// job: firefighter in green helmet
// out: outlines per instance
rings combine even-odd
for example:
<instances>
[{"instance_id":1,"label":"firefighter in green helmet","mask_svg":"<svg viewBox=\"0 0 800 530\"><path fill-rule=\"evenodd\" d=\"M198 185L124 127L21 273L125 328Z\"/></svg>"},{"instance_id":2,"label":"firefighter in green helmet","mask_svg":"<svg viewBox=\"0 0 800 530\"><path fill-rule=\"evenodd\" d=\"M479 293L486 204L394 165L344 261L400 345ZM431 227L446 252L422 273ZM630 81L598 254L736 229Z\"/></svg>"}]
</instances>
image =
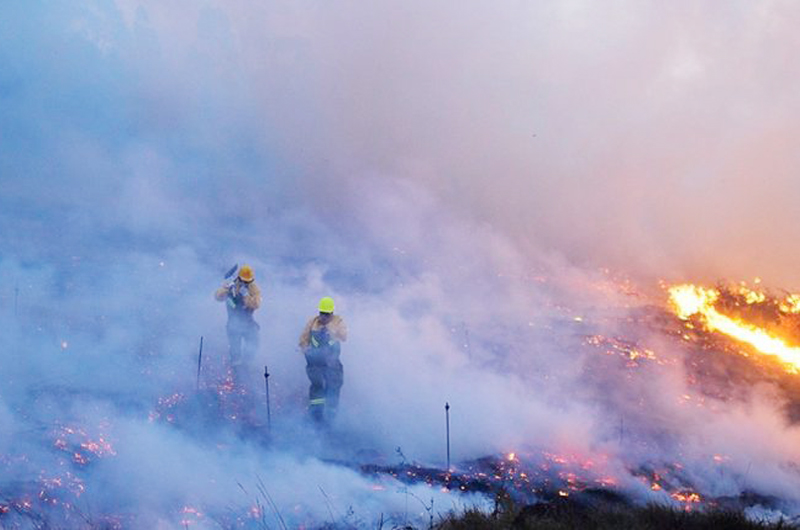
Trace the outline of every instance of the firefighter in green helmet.
<instances>
[{"instance_id":1,"label":"firefighter in green helmet","mask_svg":"<svg viewBox=\"0 0 800 530\"><path fill-rule=\"evenodd\" d=\"M307 361L306 371L310 381L309 398L309 412L314 422L323 423L332 420L337 410L340 392L343 382L343 367L340 360L341 344L347 337L347 328L341 316L334 314L334 300L328 296L319 301L319 313L308 321L300 337L299 346Z\"/></svg>"}]
</instances>

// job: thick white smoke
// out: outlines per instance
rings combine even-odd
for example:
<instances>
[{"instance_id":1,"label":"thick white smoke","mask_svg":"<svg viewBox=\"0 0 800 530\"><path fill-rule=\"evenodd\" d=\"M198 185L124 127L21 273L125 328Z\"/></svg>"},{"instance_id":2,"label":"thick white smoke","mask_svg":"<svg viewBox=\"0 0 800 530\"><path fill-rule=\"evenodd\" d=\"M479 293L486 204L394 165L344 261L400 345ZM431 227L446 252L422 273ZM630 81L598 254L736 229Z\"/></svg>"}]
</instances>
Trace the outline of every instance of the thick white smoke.
<instances>
[{"instance_id":1,"label":"thick white smoke","mask_svg":"<svg viewBox=\"0 0 800 530\"><path fill-rule=\"evenodd\" d=\"M777 234L797 222L793 201L798 73L789 69L799 9L785 2L763 2L713 8L622 2L610 7L581 2L490 5L479 2L296 3L96 1L0 7L0 230L0 310L6 329L0 337L0 449L11 478L0 489L38 480L72 456L53 444L66 426L81 426L92 439L105 435L115 451L81 469L83 511L133 513L140 528L177 523L184 507L201 507L214 515L266 500L257 483L262 479L280 514L295 522L374 522L382 513L428 515L423 505L433 496L438 511L475 501L419 487L410 494L393 481L376 493L374 483L340 464L370 460L396 464L399 455L430 465L444 466L444 402L451 403L453 455L457 462L528 448L605 457L609 473L628 478L629 465L680 461L708 494L735 495L748 488L794 501L797 431L785 425L780 397L768 386L742 400L700 406L674 343L639 331L639 338L672 363L631 371L586 355L587 335L625 336L627 319L657 298L625 296L601 266L641 281L645 292L655 277L763 277L788 288L798 284L791 249ZM187 405L179 427L150 417L161 399L179 392L192 404L199 336L205 341L204 385L211 385L225 355L224 308L211 297L230 264L251 263L264 293L259 354L250 363L263 422L262 366L270 366L275 434L268 446L260 435L229 432ZM302 423L307 383L296 337L322 295L332 295L351 330L344 348L345 381L335 446L322 442ZM640 480L627 478L624 487L647 490Z\"/></svg>"}]
</instances>

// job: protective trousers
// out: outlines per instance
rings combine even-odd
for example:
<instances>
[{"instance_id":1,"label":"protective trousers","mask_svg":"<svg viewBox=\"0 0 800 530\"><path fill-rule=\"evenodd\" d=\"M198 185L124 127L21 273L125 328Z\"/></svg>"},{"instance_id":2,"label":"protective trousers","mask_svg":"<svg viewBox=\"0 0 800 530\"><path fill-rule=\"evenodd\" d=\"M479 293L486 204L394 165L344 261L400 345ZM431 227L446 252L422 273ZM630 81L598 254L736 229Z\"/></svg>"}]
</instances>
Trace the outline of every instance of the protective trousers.
<instances>
[{"instance_id":1,"label":"protective trousers","mask_svg":"<svg viewBox=\"0 0 800 530\"><path fill-rule=\"evenodd\" d=\"M332 421L335 416L338 407L340 391L343 384L343 366L338 358L338 354L334 356L331 352L327 352L322 349L311 348L306 354L307 365L306 371L310 381L309 396L309 413L314 421L320 423Z\"/></svg>"},{"instance_id":2,"label":"protective trousers","mask_svg":"<svg viewBox=\"0 0 800 530\"><path fill-rule=\"evenodd\" d=\"M251 318L247 318L230 316L226 327L229 343L229 347L230 363L234 368L242 364L245 358L250 358L257 352L259 339L259 325Z\"/></svg>"}]
</instances>

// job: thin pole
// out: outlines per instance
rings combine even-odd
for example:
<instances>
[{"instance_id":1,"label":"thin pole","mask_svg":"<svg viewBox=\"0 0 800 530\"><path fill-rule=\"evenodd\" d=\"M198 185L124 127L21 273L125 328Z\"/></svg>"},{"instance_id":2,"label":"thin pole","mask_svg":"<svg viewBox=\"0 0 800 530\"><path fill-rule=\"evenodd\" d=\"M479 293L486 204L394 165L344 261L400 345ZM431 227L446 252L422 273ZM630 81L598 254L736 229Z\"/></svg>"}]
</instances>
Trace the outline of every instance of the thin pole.
<instances>
[{"instance_id":1,"label":"thin pole","mask_svg":"<svg viewBox=\"0 0 800 530\"><path fill-rule=\"evenodd\" d=\"M449 411L450 407L449 402L446 402L445 408L446 414L446 425L447 457L447 470L449 473L451 468L450 464L451 460L450 455L450 426Z\"/></svg>"},{"instance_id":2,"label":"thin pole","mask_svg":"<svg viewBox=\"0 0 800 530\"><path fill-rule=\"evenodd\" d=\"M271 419L269 387L269 377L270 375L268 371L268 367L265 365L264 375L265 379L266 399L267 413L268 427L268 431L271 432Z\"/></svg>"},{"instance_id":3,"label":"thin pole","mask_svg":"<svg viewBox=\"0 0 800 530\"><path fill-rule=\"evenodd\" d=\"M196 387L199 391L200 383L200 378L202 362L203 342L203 336L201 336L200 341L198 360L197 375Z\"/></svg>"}]
</instances>

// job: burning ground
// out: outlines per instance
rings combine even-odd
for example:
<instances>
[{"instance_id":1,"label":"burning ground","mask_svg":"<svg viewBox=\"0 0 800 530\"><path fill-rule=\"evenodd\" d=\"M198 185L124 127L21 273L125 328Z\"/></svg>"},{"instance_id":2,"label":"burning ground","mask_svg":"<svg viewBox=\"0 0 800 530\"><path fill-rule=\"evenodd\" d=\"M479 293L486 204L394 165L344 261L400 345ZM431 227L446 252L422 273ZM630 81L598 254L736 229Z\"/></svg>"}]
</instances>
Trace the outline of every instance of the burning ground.
<instances>
[{"instance_id":1,"label":"burning ground","mask_svg":"<svg viewBox=\"0 0 800 530\"><path fill-rule=\"evenodd\" d=\"M553 453L546 449L492 456L461 463L457 472L405 465L394 467L364 466L372 473L387 473L410 482L421 480L444 487L510 496L520 503L550 502L559 498L575 497L583 504L625 504L641 500L675 505L686 510L722 508L748 511L756 519L797 515L796 499L792 493L799 469L794 458L773 460L784 430L794 433L800 392L795 344L800 344L797 295L783 291L777 294L749 287L743 282L707 288L687 284L662 287L670 302L663 307L652 305L637 306L623 321L619 321L616 335L586 334L582 344L588 351L582 381L597 399L591 388L608 389L610 375L627 387L598 400L605 409L619 412L619 422L606 432L618 436L617 443L606 443L607 452ZM697 427L696 413L704 417L730 415L745 426L751 419L738 408L755 406L778 407L769 428L752 434L760 453L746 455L727 440L716 446L700 447L652 419L667 412L645 394L639 394L635 407L626 406L631 388L657 383L668 371L677 368L686 374L684 393L668 396L681 406L670 413ZM575 322L589 327L600 323L575 316ZM763 474L779 480L775 485L756 477ZM711 420L717 428L725 420Z\"/></svg>"},{"instance_id":2,"label":"burning ground","mask_svg":"<svg viewBox=\"0 0 800 530\"><path fill-rule=\"evenodd\" d=\"M797 516L799 470L794 445L800 385L795 364L758 342L750 344L715 322L721 315L750 333L757 329L790 349L798 342L796 295L749 289L741 284L712 287L665 285L654 295L643 295L631 284L601 273L578 286L590 303L568 306L562 302L576 284L542 274L526 278L549 307L524 325L526 337L550 355L563 355L559 362L542 363L542 357L507 354L518 342L501 343L502 333L485 334L480 325L495 326L495 321L449 326L457 378L479 384L480 402L432 366L404 382L424 385L420 402L432 410L410 421L401 405L381 411L353 398L371 387L351 361L349 404L333 431L319 434L303 422L304 382L277 361L271 391L272 423L267 427L262 373L255 364L251 381L235 382L211 340L199 381L188 368L196 365L196 344L176 360L142 349L105 366L110 373L136 373L136 384L89 384L71 364L88 360L69 350L86 339L72 323L71 338L53 341L50 353L26 348L34 335L52 333L41 323L33 329L34 307L17 308L18 331L10 340L29 355L17 364L4 357L2 468L0 519L6 527L48 526L142 528L160 524L175 527L320 526L325 522L358 527L384 523L420 525L474 505L489 507L497 495L507 495L519 503L551 502L562 497L590 503L629 505L656 502L684 509L729 508L748 510L755 517ZM453 462L446 469L443 400L433 399L425 376L443 377L451 404ZM364 427L362 419L381 412L387 416ZM42 370L34 378L31 365L60 374L55 380Z\"/></svg>"}]
</instances>

